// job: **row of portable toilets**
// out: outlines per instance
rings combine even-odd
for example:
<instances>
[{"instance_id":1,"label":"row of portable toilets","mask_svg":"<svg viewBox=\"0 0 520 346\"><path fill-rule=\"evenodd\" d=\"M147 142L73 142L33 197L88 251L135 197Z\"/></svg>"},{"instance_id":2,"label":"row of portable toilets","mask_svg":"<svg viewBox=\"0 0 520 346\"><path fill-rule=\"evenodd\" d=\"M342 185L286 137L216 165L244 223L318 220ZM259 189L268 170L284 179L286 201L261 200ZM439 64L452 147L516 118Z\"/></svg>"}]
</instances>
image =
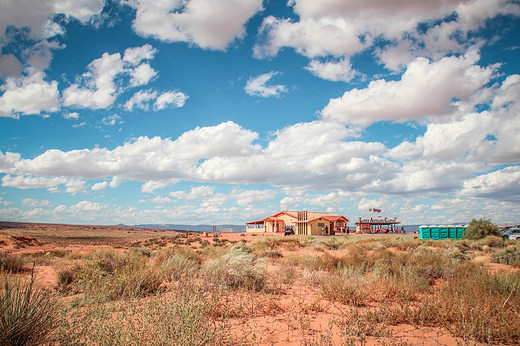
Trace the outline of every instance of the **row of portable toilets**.
<instances>
[{"instance_id":1,"label":"row of portable toilets","mask_svg":"<svg viewBox=\"0 0 520 346\"><path fill-rule=\"evenodd\" d=\"M419 227L419 234L421 239L432 239L436 240L445 239L461 239L463 233L466 229L466 226L462 225L456 225L458 226L450 225L446 226L446 225L424 225Z\"/></svg>"}]
</instances>

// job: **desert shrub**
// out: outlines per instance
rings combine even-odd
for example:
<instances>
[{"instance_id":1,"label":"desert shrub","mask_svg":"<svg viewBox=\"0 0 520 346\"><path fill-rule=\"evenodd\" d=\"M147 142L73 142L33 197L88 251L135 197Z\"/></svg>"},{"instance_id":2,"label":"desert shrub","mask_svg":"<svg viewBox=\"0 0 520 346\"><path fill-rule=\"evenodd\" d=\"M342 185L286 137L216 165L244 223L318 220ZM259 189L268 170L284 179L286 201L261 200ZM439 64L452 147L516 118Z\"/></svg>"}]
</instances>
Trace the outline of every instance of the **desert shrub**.
<instances>
[{"instance_id":1,"label":"desert shrub","mask_svg":"<svg viewBox=\"0 0 520 346\"><path fill-rule=\"evenodd\" d=\"M449 259L436 251L425 248L418 247L413 253L408 264L413 267L417 275L423 279L427 280L431 283L436 279L446 279L452 275L453 271L453 266Z\"/></svg>"},{"instance_id":2,"label":"desert shrub","mask_svg":"<svg viewBox=\"0 0 520 346\"><path fill-rule=\"evenodd\" d=\"M337 250L341 248L343 246L335 239L337 238L330 238L332 239L327 239L321 242L323 243L328 250Z\"/></svg>"},{"instance_id":3,"label":"desert shrub","mask_svg":"<svg viewBox=\"0 0 520 346\"><path fill-rule=\"evenodd\" d=\"M260 252L268 250L273 250L275 249L281 245L282 238L278 237L267 237L254 242L251 246L253 250Z\"/></svg>"},{"instance_id":4,"label":"desert shrub","mask_svg":"<svg viewBox=\"0 0 520 346\"><path fill-rule=\"evenodd\" d=\"M68 251L67 255L66 256L65 255L66 259L73 260L82 259L84 256L84 254L78 251Z\"/></svg>"},{"instance_id":5,"label":"desert shrub","mask_svg":"<svg viewBox=\"0 0 520 346\"><path fill-rule=\"evenodd\" d=\"M342 259L333 255L327 252L326 252L319 258L320 260L320 268L318 269L325 270L331 272L332 272L342 267Z\"/></svg>"},{"instance_id":6,"label":"desert shrub","mask_svg":"<svg viewBox=\"0 0 520 346\"><path fill-rule=\"evenodd\" d=\"M153 257L154 261L159 265L160 265L171 256L176 254L181 255L191 260L200 264L203 260L201 254L188 246L176 246L171 248L161 249L153 253Z\"/></svg>"},{"instance_id":7,"label":"desert shrub","mask_svg":"<svg viewBox=\"0 0 520 346\"><path fill-rule=\"evenodd\" d=\"M261 253L261 257L272 258L279 258L283 257L282 253L280 251L276 250L272 250L268 249L270 250L266 250Z\"/></svg>"},{"instance_id":8,"label":"desert shrub","mask_svg":"<svg viewBox=\"0 0 520 346\"><path fill-rule=\"evenodd\" d=\"M517 267L520 267L520 246L511 246L513 247L508 247L497 251L491 255L492 261L496 263L500 263L510 265Z\"/></svg>"},{"instance_id":9,"label":"desert shrub","mask_svg":"<svg viewBox=\"0 0 520 346\"><path fill-rule=\"evenodd\" d=\"M26 260L20 255L12 255L0 254L0 270L3 272L15 273L19 273L25 270L24 265L25 267Z\"/></svg>"},{"instance_id":10,"label":"desert shrub","mask_svg":"<svg viewBox=\"0 0 520 346\"><path fill-rule=\"evenodd\" d=\"M409 255L407 254L394 253L385 249L378 250L380 251L375 251L372 255L372 273L380 277L393 278L400 276L402 266L408 261Z\"/></svg>"},{"instance_id":11,"label":"desert shrub","mask_svg":"<svg viewBox=\"0 0 520 346\"><path fill-rule=\"evenodd\" d=\"M321 271L311 269L304 269L302 275L303 280L308 284L311 286L315 287L319 287L322 279L322 277L329 275Z\"/></svg>"},{"instance_id":12,"label":"desert shrub","mask_svg":"<svg viewBox=\"0 0 520 346\"><path fill-rule=\"evenodd\" d=\"M367 285L366 289L371 299L376 302L387 303L390 301L396 301L401 303L413 301L417 300L418 296L427 292L428 290L428 283L415 275L404 275L401 277L376 277Z\"/></svg>"},{"instance_id":13,"label":"desert shrub","mask_svg":"<svg viewBox=\"0 0 520 346\"><path fill-rule=\"evenodd\" d=\"M268 274L271 280L272 288L280 290L282 289L281 285L292 285L297 280L300 275L299 271L297 270L296 266L289 261L285 260L281 260L278 269Z\"/></svg>"},{"instance_id":14,"label":"desert shrub","mask_svg":"<svg viewBox=\"0 0 520 346\"><path fill-rule=\"evenodd\" d=\"M131 252L135 252L139 254L144 256L149 257L151 256L151 250L145 247L132 247L128 250Z\"/></svg>"},{"instance_id":15,"label":"desert shrub","mask_svg":"<svg viewBox=\"0 0 520 346\"><path fill-rule=\"evenodd\" d=\"M199 264L193 260L181 254L174 254L162 263L162 268L165 275L166 280L171 281L177 281L183 278L191 278L195 276L198 272L199 268Z\"/></svg>"},{"instance_id":16,"label":"desert shrub","mask_svg":"<svg viewBox=\"0 0 520 346\"><path fill-rule=\"evenodd\" d=\"M455 245L459 250L460 251L465 254L471 250L470 241L468 240L458 240Z\"/></svg>"},{"instance_id":17,"label":"desert shrub","mask_svg":"<svg viewBox=\"0 0 520 346\"><path fill-rule=\"evenodd\" d=\"M200 257L206 259L215 259L220 257L227 253L229 251L230 247L229 245L225 246L218 246L210 245L208 246L203 248L200 252Z\"/></svg>"},{"instance_id":18,"label":"desert shrub","mask_svg":"<svg viewBox=\"0 0 520 346\"><path fill-rule=\"evenodd\" d=\"M181 234L177 234L168 238L167 241L173 244L177 244L178 245L183 243L183 238Z\"/></svg>"},{"instance_id":19,"label":"desert shrub","mask_svg":"<svg viewBox=\"0 0 520 346\"><path fill-rule=\"evenodd\" d=\"M388 247L394 247L402 251L409 251L418 247L421 245L422 241L421 239L412 239L407 237L401 238L403 237L392 238L394 237L390 238L385 238L384 240L388 245Z\"/></svg>"},{"instance_id":20,"label":"desert shrub","mask_svg":"<svg viewBox=\"0 0 520 346\"><path fill-rule=\"evenodd\" d=\"M202 239L199 237L195 237L197 238L190 238L186 239L185 245L186 243L186 245L190 245L191 243L202 242Z\"/></svg>"},{"instance_id":21,"label":"desert shrub","mask_svg":"<svg viewBox=\"0 0 520 346\"><path fill-rule=\"evenodd\" d=\"M487 236L499 236L500 234L498 227L489 220L483 219L482 218L478 220L473 219L469 224L463 234L462 239L481 239Z\"/></svg>"},{"instance_id":22,"label":"desert shrub","mask_svg":"<svg viewBox=\"0 0 520 346\"><path fill-rule=\"evenodd\" d=\"M455 246L452 246L442 251L442 255L444 256L452 262L450 263L462 263L468 261L469 261L469 257L462 252L461 252L459 248Z\"/></svg>"},{"instance_id":23,"label":"desert shrub","mask_svg":"<svg viewBox=\"0 0 520 346\"><path fill-rule=\"evenodd\" d=\"M370 255L371 243L367 242L360 242L348 246L346 249L346 255L342 258L343 266L348 268L353 271L361 273L366 273L371 271L373 267L376 257ZM381 252L377 255L380 256ZM381 251L387 251L386 249Z\"/></svg>"},{"instance_id":24,"label":"desert shrub","mask_svg":"<svg viewBox=\"0 0 520 346\"><path fill-rule=\"evenodd\" d=\"M159 248L167 246L167 242L165 241L157 241L156 243Z\"/></svg>"},{"instance_id":25,"label":"desert shrub","mask_svg":"<svg viewBox=\"0 0 520 346\"><path fill-rule=\"evenodd\" d=\"M266 263L263 258L255 259L252 250L241 244L235 244L227 253L220 257L209 261L204 264L203 270L203 274L208 284L215 285L222 285L229 288L244 288L254 290L260 290L266 285Z\"/></svg>"},{"instance_id":26,"label":"desert shrub","mask_svg":"<svg viewBox=\"0 0 520 346\"><path fill-rule=\"evenodd\" d=\"M31 345L44 343L56 324L59 307L56 297L49 291L34 287L33 276L29 282L23 282L16 280L9 276L4 277L3 287L0 293L0 344L5 345Z\"/></svg>"},{"instance_id":27,"label":"desert shrub","mask_svg":"<svg viewBox=\"0 0 520 346\"><path fill-rule=\"evenodd\" d=\"M78 292L78 287L73 285L78 281L78 274L82 268L82 267L78 265L72 267L66 268L58 271L57 276L57 286L59 291L64 292L69 292L75 289L74 292Z\"/></svg>"},{"instance_id":28,"label":"desert shrub","mask_svg":"<svg viewBox=\"0 0 520 346\"><path fill-rule=\"evenodd\" d=\"M63 258L68 256L71 251L60 249L56 249L58 250L51 250L45 253L45 255L53 257Z\"/></svg>"},{"instance_id":29,"label":"desert shrub","mask_svg":"<svg viewBox=\"0 0 520 346\"><path fill-rule=\"evenodd\" d=\"M299 274L295 267L291 265L283 264L282 264L280 268L280 273L282 276L282 280L283 284L290 285L292 285L297 279L299 275Z\"/></svg>"},{"instance_id":30,"label":"desert shrub","mask_svg":"<svg viewBox=\"0 0 520 346\"><path fill-rule=\"evenodd\" d=\"M506 242L500 237L495 235L491 235L486 237L485 238L478 241L481 244L489 247L490 248L502 248L506 246Z\"/></svg>"}]
</instances>

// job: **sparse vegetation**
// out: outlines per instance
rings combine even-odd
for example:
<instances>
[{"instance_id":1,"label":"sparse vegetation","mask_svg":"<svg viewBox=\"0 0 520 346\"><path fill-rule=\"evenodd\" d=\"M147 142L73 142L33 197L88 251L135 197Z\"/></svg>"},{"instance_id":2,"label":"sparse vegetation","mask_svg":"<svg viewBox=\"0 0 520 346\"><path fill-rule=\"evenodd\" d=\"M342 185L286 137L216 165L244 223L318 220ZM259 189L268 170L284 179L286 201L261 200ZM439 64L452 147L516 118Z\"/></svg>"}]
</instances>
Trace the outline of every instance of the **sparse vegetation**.
<instances>
[{"instance_id":1,"label":"sparse vegetation","mask_svg":"<svg viewBox=\"0 0 520 346\"><path fill-rule=\"evenodd\" d=\"M53 315L44 333L26 343L73 344L123 344L136 345L159 344L193 345L218 344L257 344L275 342L299 343L307 345L360 344L374 342L384 344L406 344L394 335L396 325L414 325L417 336L424 327L450 335L459 343L515 344L520 342L520 272L520 248L516 243L493 236L477 239L431 241L401 237L276 237L198 238L160 234L137 242L133 234L125 243L120 238L111 246L82 252L59 249L0 257L5 278L10 283L0 291L4 311L8 299L13 304L14 291L24 292L28 279L29 263L35 263L37 269L54 270L55 286L47 284L50 290L44 291L31 286L31 302L42 301L38 306ZM32 315L27 315L22 326L30 328ZM1 340L2 345L18 342Z\"/></svg>"}]
</instances>

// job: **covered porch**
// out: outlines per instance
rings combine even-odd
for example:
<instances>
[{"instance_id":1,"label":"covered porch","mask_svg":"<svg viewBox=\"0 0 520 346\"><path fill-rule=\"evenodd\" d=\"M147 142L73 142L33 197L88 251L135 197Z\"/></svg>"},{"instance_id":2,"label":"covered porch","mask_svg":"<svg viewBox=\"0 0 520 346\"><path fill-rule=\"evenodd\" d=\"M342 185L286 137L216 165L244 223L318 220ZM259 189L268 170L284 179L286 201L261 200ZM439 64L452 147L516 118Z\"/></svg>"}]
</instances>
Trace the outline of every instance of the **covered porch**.
<instances>
[{"instance_id":1,"label":"covered porch","mask_svg":"<svg viewBox=\"0 0 520 346\"><path fill-rule=\"evenodd\" d=\"M273 233L284 232L285 228L285 221L282 219L274 217L267 217L267 218L260 220L246 223L246 227L248 232L260 232Z\"/></svg>"}]
</instances>

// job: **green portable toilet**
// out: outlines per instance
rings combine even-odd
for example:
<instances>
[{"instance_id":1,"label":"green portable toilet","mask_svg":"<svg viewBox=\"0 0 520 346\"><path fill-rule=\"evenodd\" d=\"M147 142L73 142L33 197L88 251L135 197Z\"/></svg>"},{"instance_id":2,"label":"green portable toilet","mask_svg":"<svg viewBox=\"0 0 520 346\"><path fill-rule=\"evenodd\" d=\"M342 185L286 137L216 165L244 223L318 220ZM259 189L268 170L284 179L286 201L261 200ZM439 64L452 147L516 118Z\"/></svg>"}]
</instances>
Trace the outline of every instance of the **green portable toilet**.
<instances>
[{"instance_id":1,"label":"green portable toilet","mask_svg":"<svg viewBox=\"0 0 520 346\"><path fill-rule=\"evenodd\" d=\"M448 238L453 239L458 239L457 236L457 230L456 226L452 225L449 225L447 226L448 230Z\"/></svg>"},{"instance_id":2,"label":"green portable toilet","mask_svg":"<svg viewBox=\"0 0 520 346\"><path fill-rule=\"evenodd\" d=\"M431 234L429 226L425 225L423 225L419 227L419 232L421 240L422 239L429 239L431 238Z\"/></svg>"},{"instance_id":3,"label":"green portable toilet","mask_svg":"<svg viewBox=\"0 0 520 346\"><path fill-rule=\"evenodd\" d=\"M438 227L439 229L440 239L448 239L448 229L446 225L439 225Z\"/></svg>"},{"instance_id":4,"label":"green portable toilet","mask_svg":"<svg viewBox=\"0 0 520 346\"><path fill-rule=\"evenodd\" d=\"M440 235L439 228L437 225L431 225L429 226L431 234L431 239L438 240L440 239Z\"/></svg>"},{"instance_id":5,"label":"green portable toilet","mask_svg":"<svg viewBox=\"0 0 520 346\"><path fill-rule=\"evenodd\" d=\"M466 228L464 225L458 225L456 226L457 232L457 239L461 239L462 235Z\"/></svg>"}]
</instances>

